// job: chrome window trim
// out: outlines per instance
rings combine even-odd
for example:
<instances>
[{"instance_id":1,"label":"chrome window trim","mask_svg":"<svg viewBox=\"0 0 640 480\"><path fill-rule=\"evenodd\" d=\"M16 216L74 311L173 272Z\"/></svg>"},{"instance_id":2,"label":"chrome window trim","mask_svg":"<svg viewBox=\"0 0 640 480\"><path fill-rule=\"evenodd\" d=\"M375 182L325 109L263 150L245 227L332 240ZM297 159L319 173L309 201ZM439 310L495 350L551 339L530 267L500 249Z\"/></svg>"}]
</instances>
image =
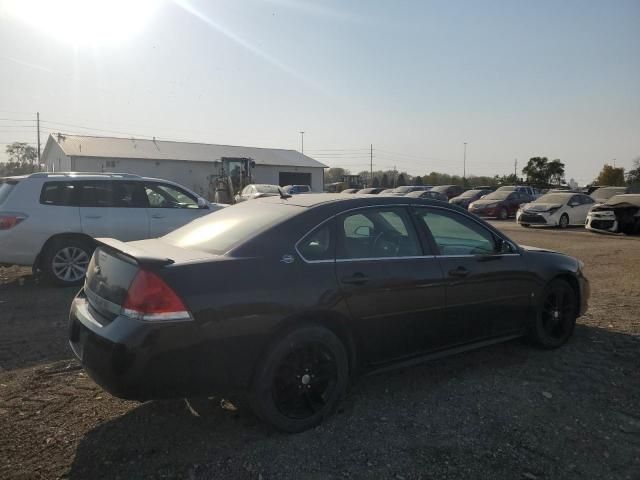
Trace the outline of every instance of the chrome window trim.
<instances>
[{"instance_id":1,"label":"chrome window trim","mask_svg":"<svg viewBox=\"0 0 640 480\"><path fill-rule=\"evenodd\" d=\"M310 229L295 243L294 248L299 257L307 264L334 263L340 263L356 261L406 260L408 259L445 258L480 258L484 255L428 255L397 257L364 258L358 259L337 259L339 258L320 260L307 260L300 252L298 246L303 239L317 228L341 215L351 212L370 208L393 207L429 208L453 212L459 215L454 209L436 205L425 205L405 203L399 204L377 205L370 205L355 207L339 212L324 220ZM522 252L517 245L498 234L496 234L501 239L509 244L518 253L492 254L487 255L514 256L521 256ZM471 215L468 218L477 224L482 228L494 234L493 230L488 230L483 224Z\"/></svg>"},{"instance_id":2,"label":"chrome window trim","mask_svg":"<svg viewBox=\"0 0 640 480\"><path fill-rule=\"evenodd\" d=\"M377 261L392 260L396 261L401 260L427 259L434 259L437 257L434 255L423 255L421 256L415 256L393 257L368 257L364 258L342 259L336 259L335 262L338 263L352 262L371 261Z\"/></svg>"}]
</instances>

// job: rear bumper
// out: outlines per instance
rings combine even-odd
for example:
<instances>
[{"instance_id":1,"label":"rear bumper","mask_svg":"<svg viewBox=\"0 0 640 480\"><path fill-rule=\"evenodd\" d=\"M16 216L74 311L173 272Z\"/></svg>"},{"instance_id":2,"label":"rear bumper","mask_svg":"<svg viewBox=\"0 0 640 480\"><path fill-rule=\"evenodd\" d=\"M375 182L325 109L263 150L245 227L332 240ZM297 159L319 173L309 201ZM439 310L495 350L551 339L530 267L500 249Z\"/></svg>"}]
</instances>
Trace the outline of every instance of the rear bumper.
<instances>
[{"instance_id":1,"label":"rear bumper","mask_svg":"<svg viewBox=\"0 0 640 480\"><path fill-rule=\"evenodd\" d=\"M120 398L142 400L164 398L172 398L220 392L230 388L228 365L223 345L214 345L200 334L197 326L192 322L158 325L131 319L121 315L111 320L104 318L90 306L82 289L72 303L69 320L69 342L72 350L89 376L107 391Z\"/></svg>"}]
</instances>

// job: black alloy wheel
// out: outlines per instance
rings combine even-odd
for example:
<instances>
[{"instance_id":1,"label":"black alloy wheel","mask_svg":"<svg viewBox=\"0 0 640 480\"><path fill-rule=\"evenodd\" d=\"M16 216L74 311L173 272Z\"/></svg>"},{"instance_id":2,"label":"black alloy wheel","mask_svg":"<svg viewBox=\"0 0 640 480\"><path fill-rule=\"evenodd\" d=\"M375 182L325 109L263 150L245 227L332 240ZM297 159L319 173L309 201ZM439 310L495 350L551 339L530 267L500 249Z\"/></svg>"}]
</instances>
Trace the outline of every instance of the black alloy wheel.
<instances>
[{"instance_id":1,"label":"black alloy wheel","mask_svg":"<svg viewBox=\"0 0 640 480\"><path fill-rule=\"evenodd\" d=\"M573 332L575 325L578 311L576 293L571 285L563 279L556 279L549 284L544 293L534 327L531 332L531 337L536 343L544 348L556 348L562 345L569 339Z\"/></svg>"},{"instance_id":2,"label":"black alloy wheel","mask_svg":"<svg viewBox=\"0 0 640 480\"><path fill-rule=\"evenodd\" d=\"M293 350L281 363L276 371L272 388L273 400L280 413L289 418L296 419L306 419L322 410L329 400L338 380L338 375L336 361L331 351L320 344L310 343Z\"/></svg>"},{"instance_id":3,"label":"black alloy wheel","mask_svg":"<svg viewBox=\"0 0 640 480\"><path fill-rule=\"evenodd\" d=\"M278 429L288 432L299 432L310 428L318 424L331 413L344 394L349 380L349 363L345 347L337 336L328 329L318 325L306 325L289 332L274 342L257 367L248 397L249 403L258 416Z\"/></svg>"}]
</instances>

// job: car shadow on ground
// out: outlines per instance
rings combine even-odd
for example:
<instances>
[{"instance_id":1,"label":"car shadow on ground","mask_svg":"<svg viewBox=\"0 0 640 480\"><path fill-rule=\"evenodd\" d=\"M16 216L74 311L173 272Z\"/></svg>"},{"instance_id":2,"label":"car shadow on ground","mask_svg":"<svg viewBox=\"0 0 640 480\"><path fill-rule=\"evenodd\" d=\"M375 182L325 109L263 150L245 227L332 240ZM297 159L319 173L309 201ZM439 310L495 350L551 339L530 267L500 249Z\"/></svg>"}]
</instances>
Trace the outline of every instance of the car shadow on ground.
<instances>
[{"instance_id":1,"label":"car shadow on ground","mask_svg":"<svg viewBox=\"0 0 640 480\"><path fill-rule=\"evenodd\" d=\"M119 417L102 424L84 435L76 451L69 478L262 478L415 478L574 478L637 478L640 471L640 419L637 400L640 396L640 338L586 326L578 326L574 338L563 348L553 351L542 351L515 341L428 363L418 367L359 379L335 414L317 428L293 436L273 431L241 406L237 411L214 407L207 418L193 416L182 400L147 402Z\"/></svg>"}]
</instances>

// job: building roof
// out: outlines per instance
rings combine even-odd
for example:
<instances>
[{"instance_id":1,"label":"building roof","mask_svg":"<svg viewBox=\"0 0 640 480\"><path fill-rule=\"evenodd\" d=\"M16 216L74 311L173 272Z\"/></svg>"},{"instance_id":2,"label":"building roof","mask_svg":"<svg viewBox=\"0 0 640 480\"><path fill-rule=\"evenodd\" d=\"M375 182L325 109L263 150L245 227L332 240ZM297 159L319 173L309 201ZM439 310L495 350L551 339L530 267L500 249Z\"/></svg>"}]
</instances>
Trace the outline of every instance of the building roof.
<instances>
[{"instance_id":1,"label":"building roof","mask_svg":"<svg viewBox=\"0 0 640 480\"><path fill-rule=\"evenodd\" d=\"M71 156L111 158L161 160L174 160L204 162L220 161L221 157L251 158L259 165L307 167L326 168L327 166L295 150L221 145L211 144L128 138L91 136L59 134L50 134L43 156L45 158L51 142L57 143L66 155Z\"/></svg>"}]
</instances>

